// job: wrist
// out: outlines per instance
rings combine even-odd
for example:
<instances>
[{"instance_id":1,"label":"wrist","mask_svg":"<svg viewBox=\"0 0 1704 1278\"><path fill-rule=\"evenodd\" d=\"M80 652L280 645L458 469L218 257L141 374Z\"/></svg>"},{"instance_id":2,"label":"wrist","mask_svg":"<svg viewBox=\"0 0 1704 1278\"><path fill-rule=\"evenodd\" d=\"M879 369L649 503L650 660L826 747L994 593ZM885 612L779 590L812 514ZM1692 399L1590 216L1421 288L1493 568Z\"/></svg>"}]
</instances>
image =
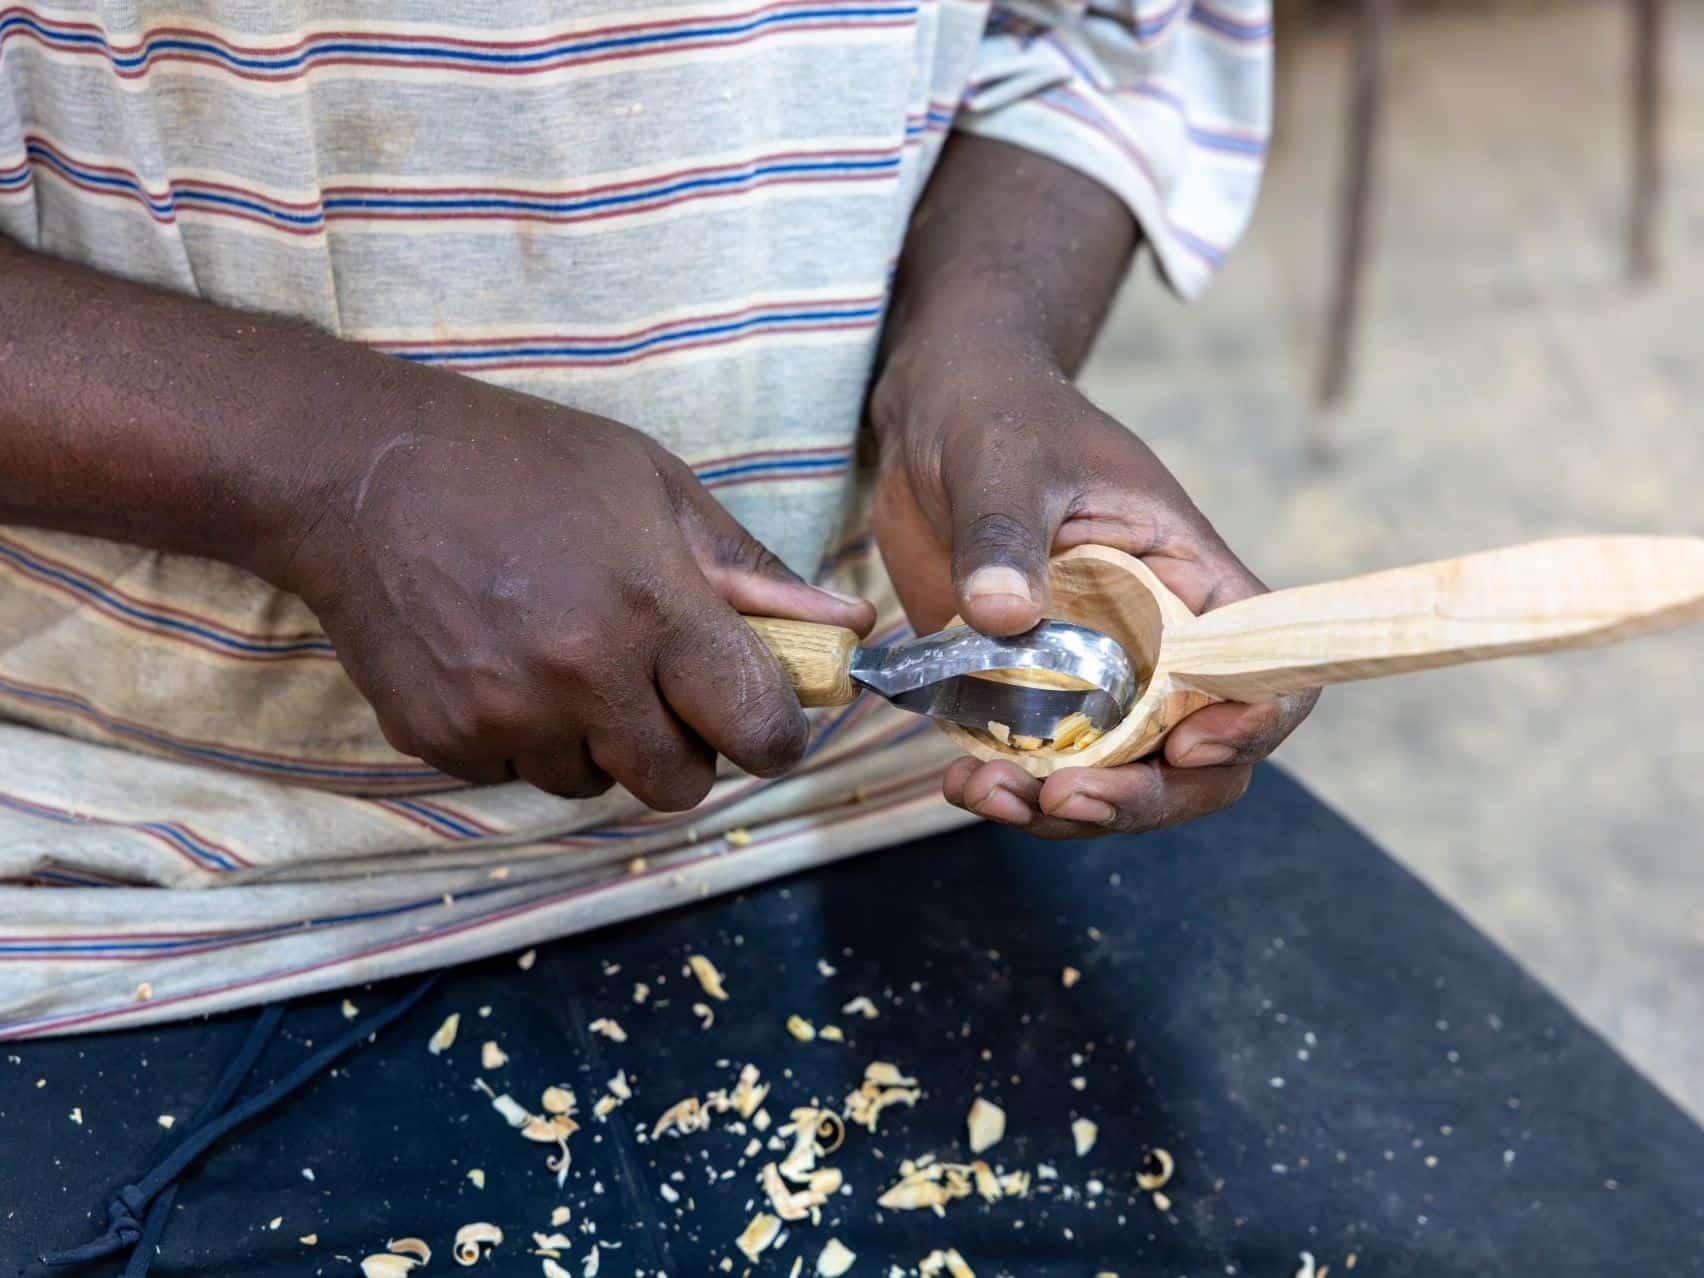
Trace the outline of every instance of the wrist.
<instances>
[{"instance_id":1,"label":"wrist","mask_svg":"<svg viewBox=\"0 0 1704 1278\"><path fill-rule=\"evenodd\" d=\"M980 416L1025 397L1021 392L1031 387L1069 383L1058 357L1040 333L1007 326L990 327L976 320L967 324L944 323L937 326L913 326L890 342L869 396L869 419L877 440L885 442L907 436L936 433L969 415Z\"/></svg>"}]
</instances>

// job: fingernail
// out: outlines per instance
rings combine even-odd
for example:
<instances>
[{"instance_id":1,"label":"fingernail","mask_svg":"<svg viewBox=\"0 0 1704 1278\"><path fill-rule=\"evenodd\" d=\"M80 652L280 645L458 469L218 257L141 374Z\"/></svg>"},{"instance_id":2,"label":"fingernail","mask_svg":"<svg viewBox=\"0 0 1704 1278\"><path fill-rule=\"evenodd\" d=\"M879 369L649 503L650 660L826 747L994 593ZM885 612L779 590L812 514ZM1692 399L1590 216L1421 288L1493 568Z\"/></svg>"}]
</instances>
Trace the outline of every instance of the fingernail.
<instances>
[{"instance_id":1,"label":"fingernail","mask_svg":"<svg viewBox=\"0 0 1704 1278\"><path fill-rule=\"evenodd\" d=\"M850 606L862 606L867 602L863 597L835 590L822 586L816 586L815 589L822 593Z\"/></svg>"},{"instance_id":2,"label":"fingernail","mask_svg":"<svg viewBox=\"0 0 1704 1278\"><path fill-rule=\"evenodd\" d=\"M1116 817L1116 811L1113 806L1099 799L1078 791L1069 797L1051 814L1063 819L1098 825L1110 825Z\"/></svg>"},{"instance_id":3,"label":"fingernail","mask_svg":"<svg viewBox=\"0 0 1704 1278\"><path fill-rule=\"evenodd\" d=\"M1013 596L1034 602L1028 582L1021 572L1008 566L991 565L977 569L970 577L966 587L966 596L972 598L990 596Z\"/></svg>"},{"instance_id":4,"label":"fingernail","mask_svg":"<svg viewBox=\"0 0 1704 1278\"><path fill-rule=\"evenodd\" d=\"M1189 748L1178 760L1178 766L1193 767L1215 766L1229 763L1236 755L1235 749L1223 743L1203 741Z\"/></svg>"},{"instance_id":5,"label":"fingernail","mask_svg":"<svg viewBox=\"0 0 1704 1278\"><path fill-rule=\"evenodd\" d=\"M995 785L976 807L976 811L983 816L1008 824L1022 826L1029 824L1034 815L1030 805L1011 791Z\"/></svg>"}]
</instances>

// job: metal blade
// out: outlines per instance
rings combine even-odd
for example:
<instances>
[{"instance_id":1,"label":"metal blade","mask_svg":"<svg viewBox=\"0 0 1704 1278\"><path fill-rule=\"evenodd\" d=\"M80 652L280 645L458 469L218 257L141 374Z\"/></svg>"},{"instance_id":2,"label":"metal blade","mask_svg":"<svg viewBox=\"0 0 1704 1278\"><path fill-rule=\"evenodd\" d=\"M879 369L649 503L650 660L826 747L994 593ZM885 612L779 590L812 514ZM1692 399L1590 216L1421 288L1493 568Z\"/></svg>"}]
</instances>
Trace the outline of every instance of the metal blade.
<instances>
[{"instance_id":1,"label":"metal blade","mask_svg":"<svg viewBox=\"0 0 1704 1278\"><path fill-rule=\"evenodd\" d=\"M890 698L893 704L915 712L985 730L991 722L1003 723L1016 735L1050 738L1060 720L1073 713L1084 713L1095 728L1104 731L1118 724L1124 712L1107 693L1099 689L1081 690L1034 688L965 676L949 678Z\"/></svg>"}]
</instances>

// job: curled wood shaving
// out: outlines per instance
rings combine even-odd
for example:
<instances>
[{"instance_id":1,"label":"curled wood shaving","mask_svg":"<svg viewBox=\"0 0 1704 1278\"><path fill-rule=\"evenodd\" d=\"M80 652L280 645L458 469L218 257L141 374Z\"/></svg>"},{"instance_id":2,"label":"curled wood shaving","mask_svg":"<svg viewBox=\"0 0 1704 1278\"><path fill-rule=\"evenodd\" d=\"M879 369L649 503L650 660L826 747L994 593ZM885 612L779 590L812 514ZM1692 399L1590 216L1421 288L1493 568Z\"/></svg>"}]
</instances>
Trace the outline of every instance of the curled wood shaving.
<instances>
[{"instance_id":1,"label":"curled wood shaving","mask_svg":"<svg viewBox=\"0 0 1704 1278\"><path fill-rule=\"evenodd\" d=\"M556 1143L566 1135L559 1129L551 1118L536 1115L529 1117L520 1130L523 1137L529 1140L540 1143Z\"/></svg>"},{"instance_id":2,"label":"curled wood shaving","mask_svg":"<svg viewBox=\"0 0 1704 1278\"><path fill-rule=\"evenodd\" d=\"M500 1068L508 1062L508 1057L495 1041L486 1041L481 1048L481 1067L488 1070L495 1070Z\"/></svg>"},{"instance_id":3,"label":"curled wood shaving","mask_svg":"<svg viewBox=\"0 0 1704 1278\"><path fill-rule=\"evenodd\" d=\"M808 1186L803 1189L793 1189L785 1183L775 1162L764 1164L760 1177L760 1183L776 1216L785 1221L797 1221L810 1217L826 1200L826 1196L812 1191Z\"/></svg>"},{"instance_id":4,"label":"curled wood shaving","mask_svg":"<svg viewBox=\"0 0 1704 1278\"><path fill-rule=\"evenodd\" d=\"M651 1133L653 1140L666 1131L674 1131L681 1136L709 1129L712 1115L697 1096L685 1098L664 1112L655 1124Z\"/></svg>"},{"instance_id":5,"label":"curled wood shaving","mask_svg":"<svg viewBox=\"0 0 1704 1278\"><path fill-rule=\"evenodd\" d=\"M861 995L851 1000L843 1006L841 1010L843 1014L848 1015L858 1014L868 1019L875 1019L878 1015L877 1009L871 1000L866 996Z\"/></svg>"},{"instance_id":6,"label":"curled wood shaving","mask_svg":"<svg viewBox=\"0 0 1704 1278\"><path fill-rule=\"evenodd\" d=\"M781 1221L776 1217L760 1212L750 1222L736 1240L736 1246L751 1262L756 1262L764 1251L774 1242L780 1231Z\"/></svg>"},{"instance_id":7,"label":"curled wood shaving","mask_svg":"<svg viewBox=\"0 0 1704 1278\"><path fill-rule=\"evenodd\" d=\"M1003 1108L979 1096L974 1101L967 1116L967 1124L969 1147L972 1153L980 1154L996 1145L1005 1135L1006 1117Z\"/></svg>"},{"instance_id":8,"label":"curled wood shaving","mask_svg":"<svg viewBox=\"0 0 1704 1278\"><path fill-rule=\"evenodd\" d=\"M860 1088L846 1097L843 1108L846 1119L873 1132L882 1111L895 1104L915 1105L921 1094L916 1080L905 1076L891 1063L876 1060L866 1067L864 1081Z\"/></svg>"},{"instance_id":9,"label":"curled wood shaving","mask_svg":"<svg viewBox=\"0 0 1704 1278\"><path fill-rule=\"evenodd\" d=\"M1075 1151L1078 1157L1086 1156L1094 1146L1098 1137L1098 1126L1091 1119L1079 1118L1071 1123L1071 1130Z\"/></svg>"},{"instance_id":10,"label":"curled wood shaving","mask_svg":"<svg viewBox=\"0 0 1704 1278\"><path fill-rule=\"evenodd\" d=\"M432 1254L430 1246L423 1240L415 1236L390 1240L387 1244L387 1250L392 1253L414 1259L421 1265L429 1264Z\"/></svg>"},{"instance_id":11,"label":"curled wood shaving","mask_svg":"<svg viewBox=\"0 0 1704 1278\"><path fill-rule=\"evenodd\" d=\"M459 1026L460 1013L453 1013L445 1018L428 1042L428 1051L434 1055L440 1055L454 1044Z\"/></svg>"},{"instance_id":12,"label":"curled wood shaving","mask_svg":"<svg viewBox=\"0 0 1704 1278\"><path fill-rule=\"evenodd\" d=\"M839 1278L849 1270L856 1259L856 1255L836 1238L831 1237L823 1247L817 1259L815 1269L820 1278Z\"/></svg>"},{"instance_id":13,"label":"curled wood shaving","mask_svg":"<svg viewBox=\"0 0 1704 1278\"><path fill-rule=\"evenodd\" d=\"M809 1042L816 1038L816 1030L812 1024L799 1015L795 1014L788 1017L786 1024L787 1032L797 1040L803 1042Z\"/></svg>"},{"instance_id":14,"label":"curled wood shaving","mask_svg":"<svg viewBox=\"0 0 1704 1278\"><path fill-rule=\"evenodd\" d=\"M711 960L702 955L694 954L687 958L688 968L708 996L719 1001L726 1001L729 997L724 987L722 975Z\"/></svg>"},{"instance_id":15,"label":"curled wood shaving","mask_svg":"<svg viewBox=\"0 0 1704 1278\"><path fill-rule=\"evenodd\" d=\"M1156 1147L1144 1155L1142 1165L1136 1177L1138 1188L1144 1191L1158 1190L1168 1183L1174 1171L1174 1160L1167 1150Z\"/></svg>"},{"instance_id":16,"label":"curled wood shaving","mask_svg":"<svg viewBox=\"0 0 1704 1278\"><path fill-rule=\"evenodd\" d=\"M602 1017L592 1022L589 1027L592 1032L601 1034L615 1042L626 1042L628 1037L622 1027L612 1018Z\"/></svg>"},{"instance_id":17,"label":"curled wood shaving","mask_svg":"<svg viewBox=\"0 0 1704 1278\"><path fill-rule=\"evenodd\" d=\"M419 1263L406 1256L384 1253L365 1256L359 1264L364 1278L403 1278Z\"/></svg>"},{"instance_id":18,"label":"curled wood shaving","mask_svg":"<svg viewBox=\"0 0 1704 1278\"><path fill-rule=\"evenodd\" d=\"M499 1227L488 1222L474 1222L462 1226L456 1232L453 1251L457 1263L465 1267L471 1267L503 1241L503 1232Z\"/></svg>"}]
</instances>

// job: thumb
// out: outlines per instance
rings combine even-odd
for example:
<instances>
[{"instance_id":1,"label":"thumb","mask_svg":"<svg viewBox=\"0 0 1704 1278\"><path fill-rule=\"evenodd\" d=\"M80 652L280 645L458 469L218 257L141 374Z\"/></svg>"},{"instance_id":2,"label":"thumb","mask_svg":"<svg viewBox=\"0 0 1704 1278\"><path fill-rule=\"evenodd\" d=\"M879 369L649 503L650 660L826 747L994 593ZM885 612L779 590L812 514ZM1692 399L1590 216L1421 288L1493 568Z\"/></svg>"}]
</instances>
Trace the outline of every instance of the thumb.
<instances>
[{"instance_id":1,"label":"thumb","mask_svg":"<svg viewBox=\"0 0 1704 1278\"><path fill-rule=\"evenodd\" d=\"M959 475L948 474L946 483L952 515L952 572L959 614L974 628L991 636L1022 633L1040 620L1050 598L1048 563L1050 549L1064 514L1064 501L1052 493L1034 464L1005 467L983 458Z\"/></svg>"},{"instance_id":2,"label":"thumb","mask_svg":"<svg viewBox=\"0 0 1704 1278\"><path fill-rule=\"evenodd\" d=\"M688 531L693 553L707 581L723 600L743 615L786 618L845 627L866 636L877 619L873 604L861 598L810 584L796 574L715 501L706 497L704 505L695 510Z\"/></svg>"}]
</instances>

